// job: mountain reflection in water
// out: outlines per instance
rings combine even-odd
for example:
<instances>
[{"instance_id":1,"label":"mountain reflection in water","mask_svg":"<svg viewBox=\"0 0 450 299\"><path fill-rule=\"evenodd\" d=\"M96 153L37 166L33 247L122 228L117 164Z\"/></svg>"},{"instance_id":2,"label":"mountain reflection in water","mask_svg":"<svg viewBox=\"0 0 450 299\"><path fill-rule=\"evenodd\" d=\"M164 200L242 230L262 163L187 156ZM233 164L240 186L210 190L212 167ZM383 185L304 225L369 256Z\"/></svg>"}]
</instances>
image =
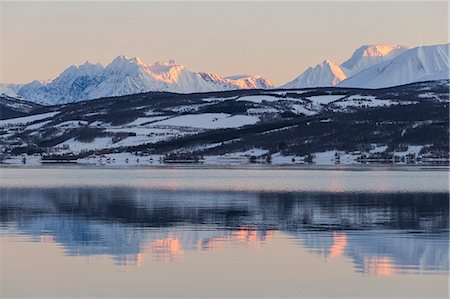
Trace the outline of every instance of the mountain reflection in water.
<instances>
[{"instance_id":1,"label":"mountain reflection in water","mask_svg":"<svg viewBox=\"0 0 450 299\"><path fill-rule=\"evenodd\" d=\"M355 271L375 275L390 275L400 273L439 273L448 271L448 233L449 205L447 193L322 193L318 192L290 193L271 193L208 191L170 191L120 187L87 187L51 188L0 188L2 234L20 234L31 237L35 241L57 243L63 247L68 256L90 256L104 254L111 256L118 265L140 265L146 259L171 262L182 261L186 251L194 250L205 251L230 246L264 246L277 231L314 254L318 254L330 261L342 255L353 262Z\"/></svg>"}]
</instances>

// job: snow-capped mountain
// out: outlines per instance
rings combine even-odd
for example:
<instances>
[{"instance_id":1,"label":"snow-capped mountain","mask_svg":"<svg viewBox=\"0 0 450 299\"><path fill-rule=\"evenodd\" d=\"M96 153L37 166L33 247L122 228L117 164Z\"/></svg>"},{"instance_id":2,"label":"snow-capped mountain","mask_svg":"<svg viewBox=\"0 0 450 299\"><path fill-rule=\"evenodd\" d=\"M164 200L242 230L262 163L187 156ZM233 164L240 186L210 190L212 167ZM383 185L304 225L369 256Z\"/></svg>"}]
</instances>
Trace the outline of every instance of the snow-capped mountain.
<instances>
[{"instance_id":1,"label":"snow-capped mountain","mask_svg":"<svg viewBox=\"0 0 450 299\"><path fill-rule=\"evenodd\" d=\"M99 76L96 77L99 83L89 86L89 91L85 98L85 99L89 99L112 96L117 96L129 94L145 92L154 90L157 91L170 91L167 83L158 80L152 76L152 74L144 63L138 58L129 58L125 56L119 56L106 66Z\"/></svg>"},{"instance_id":2,"label":"snow-capped mountain","mask_svg":"<svg viewBox=\"0 0 450 299\"><path fill-rule=\"evenodd\" d=\"M317 65L313 69L312 67L308 68L305 72L292 81L280 87L283 88L297 88L320 87L334 86L347 78L344 72L340 67L332 61L327 59L321 63Z\"/></svg>"},{"instance_id":3,"label":"snow-capped mountain","mask_svg":"<svg viewBox=\"0 0 450 299\"><path fill-rule=\"evenodd\" d=\"M391 59L407 51L408 47L397 45L364 45L359 48L353 53L352 57L340 65L338 65L331 60L327 59L313 68L311 67L304 72L292 81L280 87L282 88L299 88L335 86L344 80L354 75L367 68L377 64Z\"/></svg>"},{"instance_id":4,"label":"snow-capped mountain","mask_svg":"<svg viewBox=\"0 0 450 299\"><path fill-rule=\"evenodd\" d=\"M403 53L410 48L405 46L399 45L364 45L359 48L355 51L350 59L341 64L341 67L345 73L347 77L350 77L361 71L374 65L394 58L399 55Z\"/></svg>"},{"instance_id":5,"label":"snow-capped mountain","mask_svg":"<svg viewBox=\"0 0 450 299\"><path fill-rule=\"evenodd\" d=\"M76 101L87 96L89 91L89 86L97 84L99 80L97 79L103 71L103 67L99 64L93 64L87 61L85 64L78 66L73 65L66 69L57 77L49 82L36 81L23 85L17 90L17 94L23 98L45 103L56 103L55 98L58 98L58 103L64 103Z\"/></svg>"},{"instance_id":6,"label":"snow-capped mountain","mask_svg":"<svg viewBox=\"0 0 450 299\"><path fill-rule=\"evenodd\" d=\"M238 75L236 76L230 76L225 79L230 80L236 85L243 89L265 89L273 86L271 82L259 75Z\"/></svg>"},{"instance_id":7,"label":"snow-capped mountain","mask_svg":"<svg viewBox=\"0 0 450 299\"><path fill-rule=\"evenodd\" d=\"M171 60L167 61L159 61L149 65L144 64L139 58L130 58L120 55L105 67L99 64L93 64L89 62L79 66L72 66L63 71L59 76L48 82L36 81L12 88L8 85L2 85L0 91L12 96L16 95L28 100L50 104L65 103L97 98L123 95L154 91L165 91L183 93L218 91L258 88L269 88L273 86L269 81L258 75L235 76L226 78L215 74L191 71Z\"/></svg>"},{"instance_id":8,"label":"snow-capped mountain","mask_svg":"<svg viewBox=\"0 0 450 299\"><path fill-rule=\"evenodd\" d=\"M411 49L392 59L375 65L362 71L340 83L339 86L348 87L379 88L405 84L422 81L433 80L446 79L450 78L449 57L449 43L444 45L424 46Z\"/></svg>"},{"instance_id":9,"label":"snow-capped mountain","mask_svg":"<svg viewBox=\"0 0 450 299\"><path fill-rule=\"evenodd\" d=\"M118 57L105 67L101 65L88 62L79 66L71 66L65 70L57 77L48 81L36 81L26 84L0 84L0 94L11 96L46 104L57 104L74 102L96 98L117 96L154 91L163 91L179 93L188 93L235 90L240 89L266 89L274 87L269 81L258 75L240 75L225 77L216 74L191 71L172 60L156 62L148 65L143 63L139 58L129 58L123 55ZM279 87L294 89L299 88L341 86L346 87L373 88L387 87L421 81L449 79L449 44L445 45L425 46L411 49L400 45L366 45L358 48L348 60L339 65L328 59L317 65L309 68L295 79Z\"/></svg>"}]
</instances>

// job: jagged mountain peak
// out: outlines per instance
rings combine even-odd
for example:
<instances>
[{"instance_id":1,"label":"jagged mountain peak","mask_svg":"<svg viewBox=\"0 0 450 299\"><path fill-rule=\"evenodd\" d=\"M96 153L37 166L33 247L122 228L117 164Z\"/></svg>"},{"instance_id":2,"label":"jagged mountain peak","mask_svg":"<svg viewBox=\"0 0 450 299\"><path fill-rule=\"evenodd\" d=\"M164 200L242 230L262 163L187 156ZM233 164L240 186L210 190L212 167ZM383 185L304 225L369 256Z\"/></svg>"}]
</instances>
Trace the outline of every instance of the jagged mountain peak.
<instances>
[{"instance_id":1,"label":"jagged mountain peak","mask_svg":"<svg viewBox=\"0 0 450 299\"><path fill-rule=\"evenodd\" d=\"M141 60L139 57L135 57L129 58L128 56L124 55L119 55L105 68L125 68L123 67L129 66L144 67L145 65Z\"/></svg>"},{"instance_id":2,"label":"jagged mountain peak","mask_svg":"<svg viewBox=\"0 0 450 299\"><path fill-rule=\"evenodd\" d=\"M339 65L330 59L325 59L314 67L310 67L294 80L280 87L283 88L296 88L317 87L334 86L354 75L372 66L394 58L399 55L407 51L410 48L400 45L378 44L374 44L372 45L364 45L355 50L350 59Z\"/></svg>"},{"instance_id":3,"label":"jagged mountain peak","mask_svg":"<svg viewBox=\"0 0 450 299\"><path fill-rule=\"evenodd\" d=\"M72 65L70 66L61 73L61 75L67 73L79 71L83 72L87 72L92 71L99 70L103 69L103 67L100 63L94 64L88 61L86 61L86 62L80 65Z\"/></svg>"},{"instance_id":4,"label":"jagged mountain peak","mask_svg":"<svg viewBox=\"0 0 450 299\"><path fill-rule=\"evenodd\" d=\"M341 80L345 79L346 77L346 75L339 65L338 65L333 61L329 59L325 59L322 63L316 66L316 68L326 68L330 70L333 73Z\"/></svg>"},{"instance_id":5,"label":"jagged mountain peak","mask_svg":"<svg viewBox=\"0 0 450 299\"><path fill-rule=\"evenodd\" d=\"M410 48L402 45L379 44L373 44L375 45L364 45L359 48L355 51L355 55L361 53L362 56L385 56L390 54L394 51L403 50L409 49Z\"/></svg>"},{"instance_id":6,"label":"jagged mountain peak","mask_svg":"<svg viewBox=\"0 0 450 299\"><path fill-rule=\"evenodd\" d=\"M424 46L413 48L401 54L390 60L377 64L358 73L352 77L342 82L340 85L346 87L360 87L379 88L405 84L422 81L432 80L447 79L450 77L449 54L449 44Z\"/></svg>"},{"instance_id":7,"label":"jagged mountain peak","mask_svg":"<svg viewBox=\"0 0 450 299\"><path fill-rule=\"evenodd\" d=\"M297 88L318 87L322 87L333 86L337 85L341 81L346 79L346 75L339 65L338 65L329 59L325 59L325 60L318 64L314 67L310 67L295 79L280 87L283 88Z\"/></svg>"},{"instance_id":8,"label":"jagged mountain peak","mask_svg":"<svg viewBox=\"0 0 450 299\"><path fill-rule=\"evenodd\" d=\"M68 85L72 84L74 81L81 77L95 77L100 75L104 71L104 67L100 64L93 64L89 62L85 62L84 64L76 66L77 65L73 65L64 70L60 75L50 80L41 82L43 85L47 85L51 84L54 86L58 85L58 88L66 89L59 85L63 84Z\"/></svg>"},{"instance_id":9,"label":"jagged mountain peak","mask_svg":"<svg viewBox=\"0 0 450 299\"><path fill-rule=\"evenodd\" d=\"M178 77L179 75L185 68L183 65L177 63L173 60L164 60L160 61L157 61L152 64L148 65L147 64L147 69L154 75L161 78L162 80L167 81L176 81L174 77Z\"/></svg>"},{"instance_id":10,"label":"jagged mountain peak","mask_svg":"<svg viewBox=\"0 0 450 299\"><path fill-rule=\"evenodd\" d=\"M322 63L318 64L322 66L331 65L337 65L335 62L330 59L327 58L323 60Z\"/></svg>"},{"instance_id":11,"label":"jagged mountain peak","mask_svg":"<svg viewBox=\"0 0 450 299\"><path fill-rule=\"evenodd\" d=\"M80 66L73 65L66 69L57 77L49 82L23 84L18 88L17 95L29 100L51 104L64 103L111 96L116 96L153 91L166 91L182 93L217 91L254 88L269 88L273 86L270 82L263 78L250 76L236 80L228 79L216 74L190 71L173 60L163 60L147 65L137 57L129 57L125 55L120 55L104 68L101 64L94 64L88 61Z\"/></svg>"},{"instance_id":12,"label":"jagged mountain peak","mask_svg":"<svg viewBox=\"0 0 450 299\"><path fill-rule=\"evenodd\" d=\"M140 58L138 57L130 57L124 54L121 54L117 56L112 62L117 61L128 61L134 63L141 64L142 62Z\"/></svg>"},{"instance_id":13,"label":"jagged mountain peak","mask_svg":"<svg viewBox=\"0 0 450 299\"><path fill-rule=\"evenodd\" d=\"M229 76L224 79L230 80L236 85L243 89L261 89L270 88L274 87L273 84L258 74L254 75L248 75L242 74L240 75Z\"/></svg>"},{"instance_id":14,"label":"jagged mountain peak","mask_svg":"<svg viewBox=\"0 0 450 299\"><path fill-rule=\"evenodd\" d=\"M102 67L104 66L100 63L96 63L89 61L91 60L86 60L84 63L77 67L87 67L98 66Z\"/></svg>"},{"instance_id":15,"label":"jagged mountain peak","mask_svg":"<svg viewBox=\"0 0 450 299\"><path fill-rule=\"evenodd\" d=\"M341 64L342 69L343 69L348 77L352 76L357 73L367 68L382 62L392 59L408 50L409 47L401 45L375 44L377 45L365 45L355 50L350 59Z\"/></svg>"}]
</instances>

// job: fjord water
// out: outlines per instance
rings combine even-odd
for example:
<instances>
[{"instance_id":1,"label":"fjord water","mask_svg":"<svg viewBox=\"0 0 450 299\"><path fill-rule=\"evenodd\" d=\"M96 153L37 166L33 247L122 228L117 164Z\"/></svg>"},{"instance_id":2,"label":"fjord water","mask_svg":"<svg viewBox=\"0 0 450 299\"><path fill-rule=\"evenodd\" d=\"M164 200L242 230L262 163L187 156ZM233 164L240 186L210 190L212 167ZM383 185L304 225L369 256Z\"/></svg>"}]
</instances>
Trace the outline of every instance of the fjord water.
<instances>
[{"instance_id":1,"label":"fjord water","mask_svg":"<svg viewBox=\"0 0 450 299\"><path fill-rule=\"evenodd\" d=\"M153 298L307 298L363 297L448 298L449 245L449 208L448 169L426 169L408 168L397 170L380 169L367 171L356 169L341 170L156 168L137 169L55 168L0 168L1 297L90 298L134 297Z\"/></svg>"}]
</instances>

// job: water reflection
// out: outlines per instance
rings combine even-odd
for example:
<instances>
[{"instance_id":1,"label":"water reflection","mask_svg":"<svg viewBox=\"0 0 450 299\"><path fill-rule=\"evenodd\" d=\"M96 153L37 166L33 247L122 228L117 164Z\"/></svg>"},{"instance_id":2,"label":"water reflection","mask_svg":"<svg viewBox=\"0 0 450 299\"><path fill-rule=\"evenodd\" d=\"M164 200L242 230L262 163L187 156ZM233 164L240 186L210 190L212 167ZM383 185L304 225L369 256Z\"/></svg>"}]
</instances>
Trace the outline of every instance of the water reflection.
<instances>
[{"instance_id":1,"label":"water reflection","mask_svg":"<svg viewBox=\"0 0 450 299\"><path fill-rule=\"evenodd\" d=\"M281 232L285 237L330 261L341 257L349 259L353 263L355 271L372 275L391 275L401 273L443 273L449 270L448 257L448 206L448 193L355 193L341 192L267 193L241 192L154 190L138 188L88 187L66 188L0 188L0 206L2 234L22 234L40 242L52 242L61 245L69 256L90 256L104 254L111 256L118 265L140 265L147 259L169 262L183 261L186 252L191 250L206 251L235 246L262 246L269 242L275 231Z\"/></svg>"}]
</instances>

